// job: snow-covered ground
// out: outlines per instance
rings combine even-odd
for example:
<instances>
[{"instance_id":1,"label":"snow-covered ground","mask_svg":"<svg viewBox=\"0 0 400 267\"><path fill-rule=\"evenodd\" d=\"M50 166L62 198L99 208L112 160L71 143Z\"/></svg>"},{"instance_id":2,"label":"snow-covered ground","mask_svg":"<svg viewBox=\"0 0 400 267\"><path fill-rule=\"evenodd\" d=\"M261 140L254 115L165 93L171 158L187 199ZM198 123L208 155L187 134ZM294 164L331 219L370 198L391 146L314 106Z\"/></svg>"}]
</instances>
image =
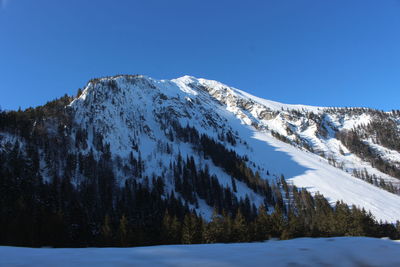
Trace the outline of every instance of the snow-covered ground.
<instances>
[{"instance_id":1,"label":"snow-covered ground","mask_svg":"<svg viewBox=\"0 0 400 267\"><path fill-rule=\"evenodd\" d=\"M304 238L285 241L271 241L259 243L221 244L187 245L178 245L145 247L127 248L87 248L71 249L33 248L0 247L0 266L112 266L215 266L388 266L400 266L400 243L387 240L359 237L346 237L342 238L320 238L316 239Z\"/></svg>"},{"instance_id":2,"label":"snow-covered ground","mask_svg":"<svg viewBox=\"0 0 400 267\"><path fill-rule=\"evenodd\" d=\"M275 152L268 157L267 154L267 145L263 148L264 158L268 158L267 162L271 165L283 169L287 179L299 188L304 188L313 193L321 193L333 204L339 200L343 200L346 204L362 207L371 212L377 220L395 222L400 219L400 197L357 178L353 177L348 173L329 164L327 160L309 152L304 151L275 139L267 134L260 133L256 133L254 138L265 142L269 145L275 148Z\"/></svg>"}]
</instances>

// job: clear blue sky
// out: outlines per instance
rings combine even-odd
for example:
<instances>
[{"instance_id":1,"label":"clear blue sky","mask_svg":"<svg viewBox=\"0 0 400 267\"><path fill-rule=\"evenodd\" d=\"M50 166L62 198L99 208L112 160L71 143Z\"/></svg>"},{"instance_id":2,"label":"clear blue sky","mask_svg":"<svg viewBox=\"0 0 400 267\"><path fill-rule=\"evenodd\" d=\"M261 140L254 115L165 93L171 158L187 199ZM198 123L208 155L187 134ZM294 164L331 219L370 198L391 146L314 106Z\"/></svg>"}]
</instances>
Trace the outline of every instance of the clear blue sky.
<instances>
[{"instance_id":1,"label":"clear blue sky","mask_svg":"<svg viewBox=\"0 0 400 267\"><path fill-rule=\"evenodd\" d=\"M387 110L400 108L400 0L337 0L333 1L317 0L248 0L244 1L226 0L136 0L56 0L0 0L0 106L4 109L15 109L19 107L37 106L66 93L73 94L91 78L119 74L143 74L159 79L168 79L186 75L214 79L261 97L282 102L329 106L364 106Z\"/></svg>"}]
</instances>

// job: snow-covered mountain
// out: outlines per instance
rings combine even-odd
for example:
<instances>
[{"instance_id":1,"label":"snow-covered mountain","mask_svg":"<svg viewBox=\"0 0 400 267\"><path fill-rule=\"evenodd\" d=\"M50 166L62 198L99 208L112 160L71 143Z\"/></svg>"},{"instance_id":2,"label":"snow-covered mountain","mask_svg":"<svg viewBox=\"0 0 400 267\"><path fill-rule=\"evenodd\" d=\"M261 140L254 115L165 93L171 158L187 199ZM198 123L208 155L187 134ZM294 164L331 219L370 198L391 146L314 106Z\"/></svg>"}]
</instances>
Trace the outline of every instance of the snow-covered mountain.
<instances>
[{"instance_id":1,"label":"snow-covered mountain","mask_svg":"<svg viewBox=\"0 0 400 267\"><path fill-rule=\"evenodd\" d=\"M379 220L394 222L400 219L399 179L400 151L394 144L400 140L396 138L400 128L400 112L382 112L370 109L356 108L329 108L282 104L253 96L245 92L214 81L186 76L171 80L158 80L139 75L122 75L92 80L65 108L66 118L72 122L61 127L48 119L46 131L63 132L68 138L67 151L74 151L82 155L92 155L97 159L105 151L110 152L110 159L116 167L115 178L121 185L134 174L125 167L134 159L138 159L140 177L162 177L167 192L180 194L171 167L178 158L193 158L197 168L206 169L216 178L221 186L231 188L238 199L248 198L256 207L264 202L263 195L250 188L248 184L233 177L205 151L200 151L195 144L201 139L180 132L191 132L195 135L203 135L212 139L229 151L234 151L259 178L275 181L283 175L288 183L315 193L322 193L333 205L337 200L369 210ZM3 131L0 135L0 143L3 150L17 139L24 145L24 139L17 134ZM211 218L212 208L198 195L197 204L192 204L204 218ZM46 167L46 159L41 159L39 165L44 179L50 179L55 171ZM85 175L73 169L71 178L76 185L85 179ZM389 124L390 133L383 135L381 129L386 129Z\"/></svg>"}]
</instances>

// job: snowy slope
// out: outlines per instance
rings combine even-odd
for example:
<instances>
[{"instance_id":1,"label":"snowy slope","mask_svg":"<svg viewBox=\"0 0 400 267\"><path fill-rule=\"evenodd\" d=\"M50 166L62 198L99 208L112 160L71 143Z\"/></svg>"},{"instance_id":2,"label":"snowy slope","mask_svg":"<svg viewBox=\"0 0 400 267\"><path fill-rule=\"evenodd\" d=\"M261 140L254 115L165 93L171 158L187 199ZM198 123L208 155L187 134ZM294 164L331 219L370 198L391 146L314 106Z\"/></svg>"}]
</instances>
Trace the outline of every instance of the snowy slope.
<instances>
[{"instance_id":1,"label":"snowy slope","mask_svg":"<svg viewBox=\"0 0 400 267\"><path fill-rule=\"evenodd\" d=\"M332 204L338 200L343 200L345 203L363 207L373 213L377 219L392 222L399 220L399 209L400 207L399 196L391 193L353 177L349 174L328 164L326 160L314 154L305 152L295 148L285 143L280 142L265 134L256 134L255 138L266 142L275 147L277 151L283 152L299 165L299 168L304 168L303 171L297 171L292 168L286 172L291 182L298 187L306 188L311 192L321 192ZM272 156L270 162L274 163L275 156Z\"/></svg>"},{"instance_id":2,"label":"snowy slope","mask_svg":"<svg viewBox=\"0 0 400 267\"><path fill-rule=\"evenodd\" d=\"M88 248L74 249L30 248L0 247L0 266L140 266L388 266L400 266L400 243L392 241L368 238L353 238L322 238L316 239L304 238L285 241L270 241L263 243L219 244L199 245L180 245L125 248Z\"/></svg>"},{"instance_id":3,"label":"snowy slope","mask_svg":"<svg viewBox=\"0 0 400 267\"><path fill-rule=\"evenodd\" d=\"M89 145L81 153L87 153L92 149L96 151L92 144L97 132L101 132L105 142L110 144L112 154L126 161L134 144L140 144L135 156L139 155L144 159L149 177L153 174L164 177L168 190L174 190L172 174L168 172L168 165L179 153L184 157L191 155L202 166L209 165L211 173L216 175L223 186L231 186L230 177L210 161L201 156L187 143L168 140L168 119L174 119L183 126L188 125L200 132L214 138L223 133L232 132L238 141L234 146L225 141L225 146L236 151L239 155L248 156L254 170L259 172L266 179L275 179L283 174L287 180L299 187L303 187L312 192L321 192L332 204L339 200L364 208L372 212L376 219L392 222L400 219L400 196L386 191L350 175L355 170L365 171L399 186L399 180L379 171L366 162L349 152L335 137L335 131L342 129L349 129L369 122L372 115L364 112L356 115L328 108L283 104L259 98L242 91L214 81L185 76L174 80L157 80L143 76L116 76L91 81L80 96L69 105L75 115L75 123L88 130ZM239 181L236 195L240 198L247 196L258 206L263 199ZM399 153L371 144L391 161L399 162ZM209 218L212 210L203 203L199 210L204 217ZM290 144L276 140L274 132L284 136ZM117 175L121 184L127 176L123 173ZM160 152L166 146L171 147L169 153ZM336 168L330 163L333 158Z\"/></svg>"},{"instance_id":4,"label":"snowy slope","mask_svg":"<svg viewBox=\"0 0 400 267\"><path fill-rule=\"evenodd\" d=\"M198 78L198 82L208 90L211 95L226 105L226 108L242 120L243 123L253 126L259 130L264 130L273 131L286 137L288 141L297 144L301 147L308 149L312 149L315 153L334 160L337 166L350 173L354 171L364 171L379 178L392 183L398 188L400 188L400 181L374 168L368 163L348 152L345 146L336 139L335 133L340 130L350 130L358 126L368 124L374 117L367 112L353 114L345 109L339 109L298 105L288 105L259 98L237 89L222 84L215 81L210 81ZM380 150L386 150L383 154L383 158L388 157L391 162L398 163L400 159L397 152L372 143L371 148L376 149L377 145ZM182 79L187 80L187 76ZM398 119L398 116L393 119Z\"/></svg>"}]
</instances>

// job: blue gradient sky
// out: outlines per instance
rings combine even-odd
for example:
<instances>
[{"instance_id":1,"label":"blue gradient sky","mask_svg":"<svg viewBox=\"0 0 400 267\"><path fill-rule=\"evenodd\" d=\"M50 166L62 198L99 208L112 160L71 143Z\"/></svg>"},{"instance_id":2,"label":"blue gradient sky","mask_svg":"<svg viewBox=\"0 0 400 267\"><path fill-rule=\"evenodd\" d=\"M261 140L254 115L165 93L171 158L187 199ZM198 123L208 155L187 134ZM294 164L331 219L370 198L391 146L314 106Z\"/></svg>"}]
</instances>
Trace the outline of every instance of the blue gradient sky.
<instances>
[{"instance_id":1,"label":"blue gradient sky","mask_svg":"<svg viewBox=\"0 0 400 267\"><path fill-rule=\"evenodd\" d=\"M329 106L364 106L387 110L400 108L400 0L337 0L333 1L317 0L248 0L244 1L224 0L158 0L135 1L121 0L106 1L68 0L0 0L0 106L4 109L15 109L42 104L65 93L73 94L91 78L123 73L132 74L143 74L160 79L168 79L186 75L214 79L261 97L282 102Z\"/></svg>"}]
</instances>

